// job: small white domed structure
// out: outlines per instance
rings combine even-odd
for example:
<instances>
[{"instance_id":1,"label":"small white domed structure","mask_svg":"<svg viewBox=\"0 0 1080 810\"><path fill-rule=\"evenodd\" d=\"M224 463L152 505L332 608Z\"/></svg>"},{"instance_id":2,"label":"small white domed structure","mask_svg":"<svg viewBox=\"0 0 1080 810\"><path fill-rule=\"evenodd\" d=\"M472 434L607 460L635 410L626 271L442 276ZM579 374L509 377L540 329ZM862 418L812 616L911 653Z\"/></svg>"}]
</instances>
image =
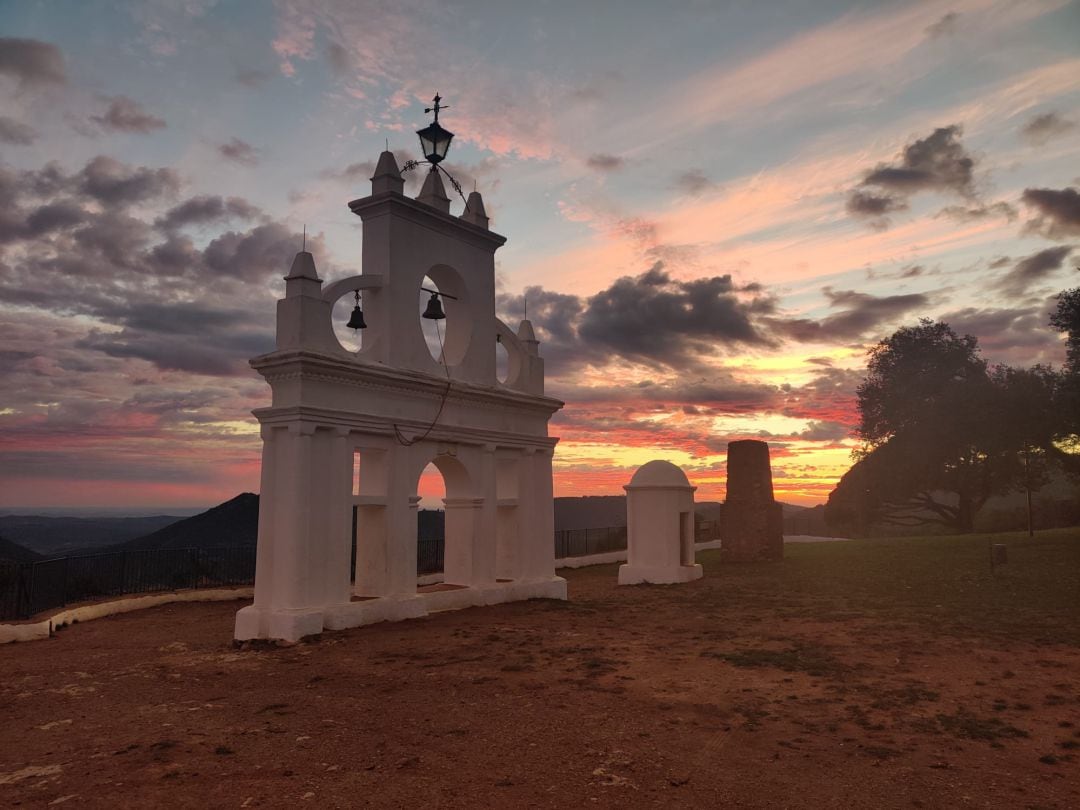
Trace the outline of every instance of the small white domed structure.
<instances>
[{"instance_id":1,"label":"small white domed structure","mask_svg":"<svg viewBox=\"0 0 1080 810\"><path fill-rule=\"evenodd\" d=\"M646 583L665 584L691 581L703 575L702 566L694 562L694 488L682 470L668 461L654 460L639 468L625 488L627 495L628 543L628 562L619 568L619 585Z\"/></svg>"}]
</instances>

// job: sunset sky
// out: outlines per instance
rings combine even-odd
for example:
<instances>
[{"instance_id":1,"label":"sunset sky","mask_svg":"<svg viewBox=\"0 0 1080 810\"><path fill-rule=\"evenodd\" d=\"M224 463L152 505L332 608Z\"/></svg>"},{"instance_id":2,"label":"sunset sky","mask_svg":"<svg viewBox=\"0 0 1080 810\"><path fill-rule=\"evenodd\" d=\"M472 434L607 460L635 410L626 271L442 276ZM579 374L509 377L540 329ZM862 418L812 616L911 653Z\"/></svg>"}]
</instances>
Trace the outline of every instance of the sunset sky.
<instances>
[{"instance_id":1,"label":"sunset sky","mask_svg":"<svg viewBox=\"0 0 1080 810\"><path fill-rule=\"evenodd\" d=\"M417 156L415 132L429 120L422 109L437 90L450 106L440 121L457 135L445 167L484 196L493 229L509 238L498 254L499 315L516 326L525 297L547 361L548 393L568 403L553 421L556 495L617 494L636 466L658 456L683 465L703 500L723 499L725 448L732 438L764 438L771 444L777 498L806 505L823 501L851 461L854 394L869 346L899 326L932 316L978 338L988 360L1019 365L1064 360L1063 339L1046 325L1055 294L1080 282L1080 3L1061 0L914 2L812 2L468 3L343 0L255 3L173 0L139 2L0 2L0 508L59 506L205 507L258 487L260 440L251 409L269 404L269 389L246 362L273 347L274 304L304 228L324 280L359 273L362 231L345 202L367 193L374 162L387 141L400 160Z\"/></svg>"}]
</instances>

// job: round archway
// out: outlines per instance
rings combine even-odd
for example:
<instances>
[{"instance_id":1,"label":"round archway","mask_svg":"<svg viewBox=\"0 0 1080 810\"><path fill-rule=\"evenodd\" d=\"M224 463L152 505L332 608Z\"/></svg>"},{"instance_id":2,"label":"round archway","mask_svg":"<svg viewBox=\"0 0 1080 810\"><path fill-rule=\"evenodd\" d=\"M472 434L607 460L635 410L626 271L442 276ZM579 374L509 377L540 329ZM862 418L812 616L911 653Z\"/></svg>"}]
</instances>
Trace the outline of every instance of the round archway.
<instances>
[{"instance_id":1,"label":"round archway","mask_svg":"<svg viewBox=\"0 0 1080 810\"><path fill-rule=\"evenodd\" d=\"M451 367L461 363L468 350L471 337L473 320L467 288L459 273L448 265L435 265L429 269L418 290L418 315L426 343L434 360ZM431 320L421 317L431 302L432 293L426 290L434 290L445 315L445 320Z\"/></svg>"}]
</instances>

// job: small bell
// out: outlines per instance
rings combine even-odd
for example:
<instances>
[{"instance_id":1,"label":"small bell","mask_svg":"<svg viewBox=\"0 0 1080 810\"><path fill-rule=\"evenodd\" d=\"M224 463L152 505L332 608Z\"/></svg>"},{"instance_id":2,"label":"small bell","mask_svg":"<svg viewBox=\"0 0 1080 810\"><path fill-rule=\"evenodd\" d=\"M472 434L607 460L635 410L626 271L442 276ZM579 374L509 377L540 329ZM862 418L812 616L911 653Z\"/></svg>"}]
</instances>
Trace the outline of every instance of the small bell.
<instances>
[{"instance_id":1,"label":"small bell","mask_svg":"<svg viewBox=\"0 0 1080 810\"><path fill-rule=\"evenodd\" d=\"M439 293L432 293L426 308L421 317L431 320L441 320L446 318L439 297Z\"/></svg>"},{"instance_id":2,"label":"small bell","mask_svg":"<svg viewBox=\"0 0 1080 810\"><path fill-rule=\"evenodd\" d=\"M355 305L352 311L351 316L347 324L348 327L354 329L363 329L367 327L360 305L360 298L358 289L355 293Z\"/></svg>"}]
</instances>

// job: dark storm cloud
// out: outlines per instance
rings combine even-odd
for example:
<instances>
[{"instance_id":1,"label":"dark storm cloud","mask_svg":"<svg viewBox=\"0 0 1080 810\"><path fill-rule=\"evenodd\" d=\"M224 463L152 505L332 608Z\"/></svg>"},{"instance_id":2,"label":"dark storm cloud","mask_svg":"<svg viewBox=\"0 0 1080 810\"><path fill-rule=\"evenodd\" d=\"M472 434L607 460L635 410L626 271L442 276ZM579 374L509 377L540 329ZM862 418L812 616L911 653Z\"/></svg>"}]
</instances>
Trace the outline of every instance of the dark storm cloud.
<instances>
[{"instance_id":1,"label":"dark storm cloud","mask_svg":"<svg viewBox=\"0 0 1080 810\"><path fill-rule=\"evenodd\" d=\"M22 86L44 84L62 84L66 82L66 74L63 55L55 45L32 39L8 38L0 38L0 75L7 75L15 78Z\"/></svg>"},{"instance_id":2,"label":"dark storm cloud","mask_svg":"<svg viewBox=\"0 0 1080 810\"><path fill-rule=\"evenodd\" d=\"M983 355L992 362L1002 362L1010 364L1027 365L1033 362L1055 362L1061 350L1061 344L1056 334L1047 328L1048 313L1052 310L1052 301L1043 300L1026 308L981 309L968 307L942 314L940 320L947 323L959 334L969 334L977 336Z\"/></svg>"},{"instance_id":3,"label":"dark storm cloud","mask_svg":"<svg viewBox=\"0 0 1080 810\"><path fill-rule=\"evenodd\" d=\"M277 222L266 222L244 232L230 231L222 234L210 242L203 252L203 260L208 270L223 277L249 281L254 281L286 271L292 258L302 247L302 235ZM314 245L315 241L310 235L307 239L309 246Z\"/></svg>"},{"instance_id":4,"label":"dark storm cloud","mask_svg":"<svg viewBox=\"0 0 1080 810\"><path fill-rule=\"evenodd\" d=\"M1062 267L1065 260L1072 251L1072 246L1060 246L1043 250L1019 260L1012 269L994 282L994 286L1009 296L1021 296L1027 293L1028 289Z\"/></svg>"},{"instance_id":5,"label":"dark storm cloud","mask_svg":"<svg viewBox=\"0 0 1080 810\"><path fill-rule=\"evenodd\" d=\"M325 44L324 53L327 62L335 74L340 77L346 75L350 70L352 66L352 60L349 50L343 45L336 41L330 40Z\"/></svg>"},{"instance_id":6,"label":"dark storm cloud","mask_svg":"<svg viewBox=\"0 0 1080 810\"><path fill-rule=\"evenodd\" d=\"M888 226L886 215L906 208L910 197L918 193L934 191L955 194L975 201L974 175L975 159L968 154L960 140L962 129L958 124L935 129L931 135L908 144L895 163L879 165L865 174L860 186L850 192L847 201L847 209L852 215L870 220L871 224L879 227Z\"/></svg>"},{"instance_id":7,"label":"dark storm cloud","mask_svg":"<svg viewBox=\"0 0 1080 810\"><path fill-rule=\"evenodd\" d=\"M613 360L664 366L695 366L703 364L709 356L743 346L772 346L775 342L756 324L759 317L774 312L774 301L756 284L738 285L727 275L688 281L675 280L659 264L637 277L622 277L597 294L587 298L550 292L538 287L529 287L523 296L499 295L498 312L514 327L523 314L527 298L529 319L535 323L551 366L577 368L584 364L604 365Z\"/></svg>"},{"instance_id":8,"label":"dark storm cloud","mask_svg":"<svg viewBox=\"0 0 1080 810\"><path fill-rule=\"evenodd\" d=\"M715 183L707 177L703 171L694 167L678 175L674 181L674 185L675 189L682 193L690 195L696 195L715 187Z\"/></svg>"},{"instance_id":9,"label":"dark storm cloud","mask_svg":"<svg viewBox=\"0 0 1080 810\"><path fill-rule=\"evenodd\" d=\"M320 172L320 177L329 180L351 183L369 180L375 173L375 161L367 160L351 163L342 169L334 168L329 168Z\"/></svg>"},{"instance_id":10,"label":"dark storm cloud","mask_svg":"<svg viewBox=\"0 0 1080 810\"><path fill-rule=\"evenodd\" d=\"M658 382L647 380L631 386L588 386L562 380L553 384L553 394L579 405L591 405L631 400L662 404L664 408L687 406L700 414L719 408L727 412L751 412L770 408L778 402L779 391L777 387L737 379L728 372L717 371L696 381Z\"/></svg>"},{"instance_id":11,"label":"dark storm cloud","mask_svg":"<svg viewBox=\"0 0 1080 810\"><path fill-rule=\"evenodd\" d=\"M172 170L133 166L100 156L73 174L54 163L33 171L0 170L0 241L23 241L33 249L19 248L6 255L0 279L0 301L53 313L85 315L103 324L89 332L80 325L81 335L64 361L68 368L94 367L92 358L143 359L160 369L216 375L233 374L245 368L247 358L273 347L272 295L265 282L285 273L302 237L240 197L197 196L179 202L154 219L130 205L140 202L156 210L179 190L179 178ZM181 230L184 226L216 224L229 219L255 221L251 228L224 231L199 248ZM190 298L194 290L213 305L193 305ZM308 238L309 248L321 254L321 237Z\"/></svg>"},{"instance_id":12,"label":"dark storm cloud","mask_svg":"<svg viewBox=\"0 0 1080 810\"><path fill-rule=\"evenodd\" d=\"M118 96L105 99L109 102L105 112L100 115L90 116L90 120L109 131L117 132L146 134L167 127L166 121L147 112L140 103L126 96Z\"/></svg>"},{"instance_id":13,"label":"dark storm cloud","mask_svg":"<svg viewBox=\"0 0 1080 810\"><path fill-rule=\"evenodd\" d=\"M178 192L181 182L179 174L174 170L167 168L134 167L106 156L98 156L89 161L77 177L80 191L106 205L120 206L173 195Z\"/></svg>"},{"instance_id":14,"label":"dark storm cloud","mask_svg":"<svg viewBox=\"0 0 1080 810\"><path fill-rule=\"evenodd\" d=\"M603 172L611 172L619 170L625 166L625 160L618 156L607 154L597 153L589 156L586 160L586 166L593 170Z\"/></svg>"},{"instance_id":15,"label":"dark storm cloud","mask_svg":"<svg viewBox=\"0 0 1080 810\"><path fill-rule=\"evenodd\" d=\"M789 441L812 441L836 444L851 436L854 427L848 423L829 420L816 420L810 419L805 430L790 433L778 434L763 430L757 434L760 438L769 440L771 445L775 440Z\"/></svg>"},{"instance_id":16,"label":"dark storm cloud","mask_svg":"<svg viewBox=\"0 0 1080 810\"><path fill-rule=\"evenodd\" d=\"M251 68L238 67L236 67L234 77L237 83L249 88L255 88L262 84L271 78L273 74L269 71Z\"/></svg>"},{"instance_id":17,"label":"dark storm cloud","mask_svg":"<svg viewBox=\"0 0 1080 810\"><path fill-rule=\"evenodd\" d=\"M846 210L854 216L871 220L881 228L888 224L887 215L897 211L906 210L909 206L904 199L887 194L880 194L857 190L850 193L846 203Z\"/></svg>"},{"instance_id":18,"label":"dark storm cloud","mask_svg":"<svg viewBox=\"0 0 1080 810\"><path fill-rule=\"evenodd\" d=\"M168 305L145 304L119 318L125 327L117 332L94 331L76 345L102 352L112 357L136 358L152 362L157 368L214 376L236 375L246 367L248 358L274 349L273 323L270 319L255 316L250 309L209 307L200 304L172 303Z\"/></svg>"},{"instance_id":19,"label":"dark storm cloud","mask_svg":"<svg viewBox=\"0 0 1080 810\"><path fill-rule=\"evenodd\" d=\"M251 220L260 217L262 213L259 208L239 197L224 198L214 195L200 195L189 199L173 207L155 221L156 226L165 230L173 230L191 225L204 225L221 222L231 219Z\"/></svg>"},{"instance_id":20,"label":"dark storm cloud","mask_svg":"<svg viewBox=\"0 0 1080 810\"><path fill-rule=\"evenodd\" d=\"M588 299L577 331L583 342L639 361L676 364L742 345L771 345L771 341L755 325L754 316L773 311L773 300L756 295L757 288L739 287L728 275L685 281L673 280L658 264L640 276L619 278L611 286Z\"/></svg>"},{"instance_id":21,"label":"dark storm cloud","mask_svg":"<svg viewBox=\"0 0 1080 810\"><path fill-rule=\"evenodd\" d=\"M939 211L937 216L949 218L959 222L970 222L997 216L1002 217L1011 222L1016 220L1019 214L1016 208L1012 205L1002 201L992 203L978 203L968 206L948 206Z\"/></svg>"},{"instance_id":22,"label":"dark storm cloud","mask_svg":"<svg viewBox=\"0 0 1080 810\"><path fill-rule=\"evenodd\" d=\"M26 219L27 233L28 237L37 237L54 231L66 229L81 224L87 220L87 212L78 204L69 200L62 200L57 202L44 205L36 209Z\"/></svg>"},{"instance_id":23,"label":"dark storm cloud","mask_svg":"<svg viewBox=\"0 0 1080 810\"><path fill-rule=\"evenodd\" d=\"M6 116L0 116L0 143L16 146L32 144L37 138L39 133L32 127Z\"/></svg>"},{"instance_id":24,"label":"dark storm cloud","mask_svg":"<svg viewBox=\"0 0 1080 810\"><path fill-rule=\"evenodd\" d=\"M823 368L807 383L801 386L784 386L784 400L779 410L783 415L801 418L829 421L845 424L854 424L859 419L855 407L855 390L862 381L865 373L863 369L846 369L831 367Z\"/></svg>"},{"instance_id":25,"label":"dark storm cloud","mask_svg":"<svg viewBox=\"0 0 1080 810\"><path fill-rule=\"evenodd\" d=\"M261 152L251 144L233 136L228 142L217 145L217 152L231 162L250 167L258 166Z\"/></svg>"},{"instance_id":26,"label":"dark storm cloud","mask_svg":"<svg viewBox=\"0 0 1080 810\"><path fill-rule=\"evenodd\" d=\"M853 291L835 291L825 287L824 292L833 307L842 307L842 311L819 320L807 319L770 319L769 324L776 333L801 342L849 342L867 336L873 336L903 315L928 306L930 302L928 295L917 293L880 297Z\"/></svg>"},{"instance_id":27,"label":"dark storm cloud","mask_svg":"<svg viewBox=\"0 0 1080 810\"><path fill-rule=\"evenodd\" d=\"M1056 112L1052 111L1034 117L1024 125L1020 132L1022 138L1031 144L1037 146L1042 145L1054 138L1070 132L1076 128L1076 122L1065 118Z\"/></svg>"},{"instance_id":28,"label":"dark storm cloud","mask_svg":"<svg viewBox=\"0 0 1080 810\"><path fill-rule=\"evenodd\" d=\"M1043 188L1033 188L1025 189L1022 195L1022 201L1037 212L1037 216L1026 224L1026 229L1051 239L1060 240L1072 236L1080 236L1080 191L1072 187L1059 190Z\"/></svg>"},{"instance_id":29,"label":"dark storm cloud","mask_svg":"<svg viewBox=\"0 0 1080 810\"><path fill-rule=\"evenodd\" d=\"M936 129L931 135L905 146L899 163L880 165L866 175L862 185L874 186L905 195L927 190L950 191L966 195L972 193L973 173L975 162L958 140L963 130L958 124Z\"/></svg>"},{"instance_id":30,"label":"dark storm cloud","mask_svg":"<svg viewBox=\"0 0 1080 810\"><path fill-rule=\"evenodd\" d=\"M931 40L951 35L956 33L958 29L958 23L960 16L957 12L949 12L944 15L938 20L926 28L925 32Z\"/></svg>"}]
</instances>

